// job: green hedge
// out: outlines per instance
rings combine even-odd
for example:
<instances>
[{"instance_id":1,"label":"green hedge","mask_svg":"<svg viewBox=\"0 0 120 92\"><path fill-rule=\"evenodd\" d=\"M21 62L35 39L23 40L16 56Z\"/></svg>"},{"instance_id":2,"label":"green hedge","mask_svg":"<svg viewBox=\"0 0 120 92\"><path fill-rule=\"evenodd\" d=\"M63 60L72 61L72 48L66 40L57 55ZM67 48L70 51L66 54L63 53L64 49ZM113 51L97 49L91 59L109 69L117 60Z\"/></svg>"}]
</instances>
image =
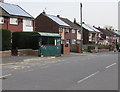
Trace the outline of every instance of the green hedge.
<instances>
[{"instance_id":1,"label":"green hedge","mask_svg":"<svg viewBox=\"0 0 120 92\"><path fill-rule=\"evenodd\" d=\"M11 50L11 34L10 30L2 29L0 29L0 36L1 36L0 40L0 44L3 44L1 46L3 47L0 47L0 51ZM2 41L2 42L1 43L1 41Z\"/></svg>"},{"instance_id":2,"label":"green hedge","mask_svg":"<svg viewBox=\"0 0 120 92\"><path fill-rule=\"evenodd\" d=\"M110 49L110 45L100 45L99 44L98 49Z\"/></svg>"},{"instance_id":3,"label":"green hedge","mask_svg":"<svg viewBox=\"0 0 120 92\"><path fill-rule=\"evenodd\" d=\"M38 49L38 38L36 37L32 37L32 34L35 32L14 32L12 35L12 41L13 45L12 43L12 49Z\"/></svg>"}]
</instances>

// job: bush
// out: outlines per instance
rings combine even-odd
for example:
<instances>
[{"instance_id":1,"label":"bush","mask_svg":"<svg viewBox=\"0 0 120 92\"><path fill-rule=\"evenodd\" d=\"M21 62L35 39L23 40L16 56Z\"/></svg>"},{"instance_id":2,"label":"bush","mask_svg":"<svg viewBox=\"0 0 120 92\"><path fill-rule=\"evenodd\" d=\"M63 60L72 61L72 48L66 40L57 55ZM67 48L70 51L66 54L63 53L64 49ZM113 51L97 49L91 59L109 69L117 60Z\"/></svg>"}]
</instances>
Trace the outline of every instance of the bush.
<instances>
[{"instance_id":1,"label":"bush","mask_svg":"<svg viewBox=\"0 0 120 92\"><path fill-rule=\"evenodd\" d=\"M38 49L38 38L36 37L32 37L32 34L35 32L14 32L12 35L12 41L13 43L12 48L15 49Z\"/></svg>"},{"instance_id":2,"label":"bush","mask_svg":"<svg viewBox=\"0 0 120 92\"><path fill-rule=\"evenodd\" d=\"M99 44L98 49L110 49L110 45L100 45Z\"/></svg>"},{"instance_id":3,"label":"bush","mask_svg":"<svg viewBox=\"0 0 120 92\"><path fill-rule=\"evenodd\" d=\"M1 37L0 40L2 41L1 43L2 45L1 44L2 48L1 46L0 51L11 50L11 34L10 30L2 29L0 29L0 33Z\"/></svg>"}]
</instances>

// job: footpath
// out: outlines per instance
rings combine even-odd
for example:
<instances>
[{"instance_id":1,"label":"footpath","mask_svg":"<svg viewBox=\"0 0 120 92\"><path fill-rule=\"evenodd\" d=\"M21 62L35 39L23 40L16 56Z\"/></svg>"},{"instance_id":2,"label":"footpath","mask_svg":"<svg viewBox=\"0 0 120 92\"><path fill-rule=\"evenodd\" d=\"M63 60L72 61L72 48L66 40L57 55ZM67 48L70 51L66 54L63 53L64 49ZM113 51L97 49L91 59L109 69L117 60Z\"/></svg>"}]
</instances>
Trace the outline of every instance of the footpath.
<instances>
[{"instance_id":1,"label":"footpath","mask_svg":"<svg viewBox=\"0 0 120 92\"><path fill-rule=\"evenodd\" d=\"M8 57L2 57L0 60L2 65L3 64L12 63L23 62L27 60L36 60L34 59L40 60L47 59L45 60L50 59L56 58L58 57L53 56L49 57L45 57L31 56L12 56ZM73 53L67 54L63 54L58 58L62 57L68 57L81 56L94 55L96 55L108 53L111 54L109 53L114 54L113 52L105 52L103 53ZM115 53L117 53L116 51Z\"/></svg>"}]
</instances>

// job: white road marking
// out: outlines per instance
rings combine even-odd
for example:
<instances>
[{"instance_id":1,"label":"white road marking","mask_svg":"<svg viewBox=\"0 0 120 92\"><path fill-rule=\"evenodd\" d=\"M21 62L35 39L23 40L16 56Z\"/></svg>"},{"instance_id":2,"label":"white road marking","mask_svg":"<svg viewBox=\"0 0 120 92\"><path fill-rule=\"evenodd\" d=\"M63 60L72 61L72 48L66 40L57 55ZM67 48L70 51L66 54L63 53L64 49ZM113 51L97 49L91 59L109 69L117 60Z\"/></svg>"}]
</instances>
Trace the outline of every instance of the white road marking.
<instances>
[{"instance_id":1,"label":"white road marking","mask_svg":"<svg viewBox=\"0 0 120 92\"><path fill-rule=\"evenodd\" d=\"M33 68L32 70L22 71L25 72L29 72L34 71Z\"/></svg>"},{"instance_id":2,"label":"white road marking","mask_svg":"<svg viewBox=\"0 0 120 92\"><path fill-rule=\"evenodd\" d=\"M109 68L113 66L114 65L116 65L116 63L114 63L110 65L105 68Z\"/></svg>"},{"instance_id":3,"label":"white road marking","mask_svg":"<svg viewBox=\"0 0 120 92\"><path fill-rule=\"evenodd\" d=\"M8 75L4 75L0 76L0 79L13 75L11 74L6 74Z\"/></svg>"},{"instance_id":4,"label":"white road marking","mask_svg":"<svg viewBox=\"0 0 120 92\"><path fill-rule=\"evenodd\" d=\"M95 75L99 73L101 71L98 71L94 73L78 81L77 83L81 83L82 82Z\"/></svg>"}]
</instances>

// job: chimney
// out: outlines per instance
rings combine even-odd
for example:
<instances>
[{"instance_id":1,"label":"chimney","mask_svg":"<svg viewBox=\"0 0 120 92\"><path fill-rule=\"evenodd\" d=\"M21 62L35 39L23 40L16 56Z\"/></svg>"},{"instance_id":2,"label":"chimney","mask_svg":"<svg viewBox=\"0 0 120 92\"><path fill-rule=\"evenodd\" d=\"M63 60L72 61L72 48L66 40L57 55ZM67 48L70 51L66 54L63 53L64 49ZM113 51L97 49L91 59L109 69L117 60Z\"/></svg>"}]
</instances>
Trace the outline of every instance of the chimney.
<instances>
[{"instance_id":1,"label":"chimney","mask_svg":"<svg viewBox=\"0 0 120 92\"><path fill-rule=\"evenodd\" d=\"M82 24L85 24L85 22L82 22Z\"/></svg>"},{"instance_id":2,"label":"chimney","mask_svg":"<svg viewBox=\"0 0 120 92\"><path fill-rule=\"evenodd\" d=\"M42 13L45 14L46 14L45 10L44 9Z\"/></svg>"},{"instance_id":3,"label":"chimney","mask_svg":"<svg viewBox=\"0 0 120 92\"><path fill-rule=\"evenodd\" d=\"M76 18L74 18L74 23L76 23Z\"/></svg>"},{"instance_id":4,"label":"chimney","mask_svg":"<svg viewBox=\"0 0 120 92\"><path fill-rule=\"evenodd\" d=\"M57 17L60 17L60 15L57 15Z\"/></svg>"},{"instance_id":5,"label":"chimney","mask_svg":"<svg viewBox=\"0 0 120 92\"><path fill-rule=\"evenodd\" d=\"M100 28L100 26L97 27Z\"/></svg>"},{"instance_id":6,"label":"chimney","mask_svg":"<svg viewBox=\"0 0 120 92\"><path fill-rule=\"evenodd\" d=\"M0 2L4 2L4 0L0 0Z\"/></svg>"}]
</instances>

